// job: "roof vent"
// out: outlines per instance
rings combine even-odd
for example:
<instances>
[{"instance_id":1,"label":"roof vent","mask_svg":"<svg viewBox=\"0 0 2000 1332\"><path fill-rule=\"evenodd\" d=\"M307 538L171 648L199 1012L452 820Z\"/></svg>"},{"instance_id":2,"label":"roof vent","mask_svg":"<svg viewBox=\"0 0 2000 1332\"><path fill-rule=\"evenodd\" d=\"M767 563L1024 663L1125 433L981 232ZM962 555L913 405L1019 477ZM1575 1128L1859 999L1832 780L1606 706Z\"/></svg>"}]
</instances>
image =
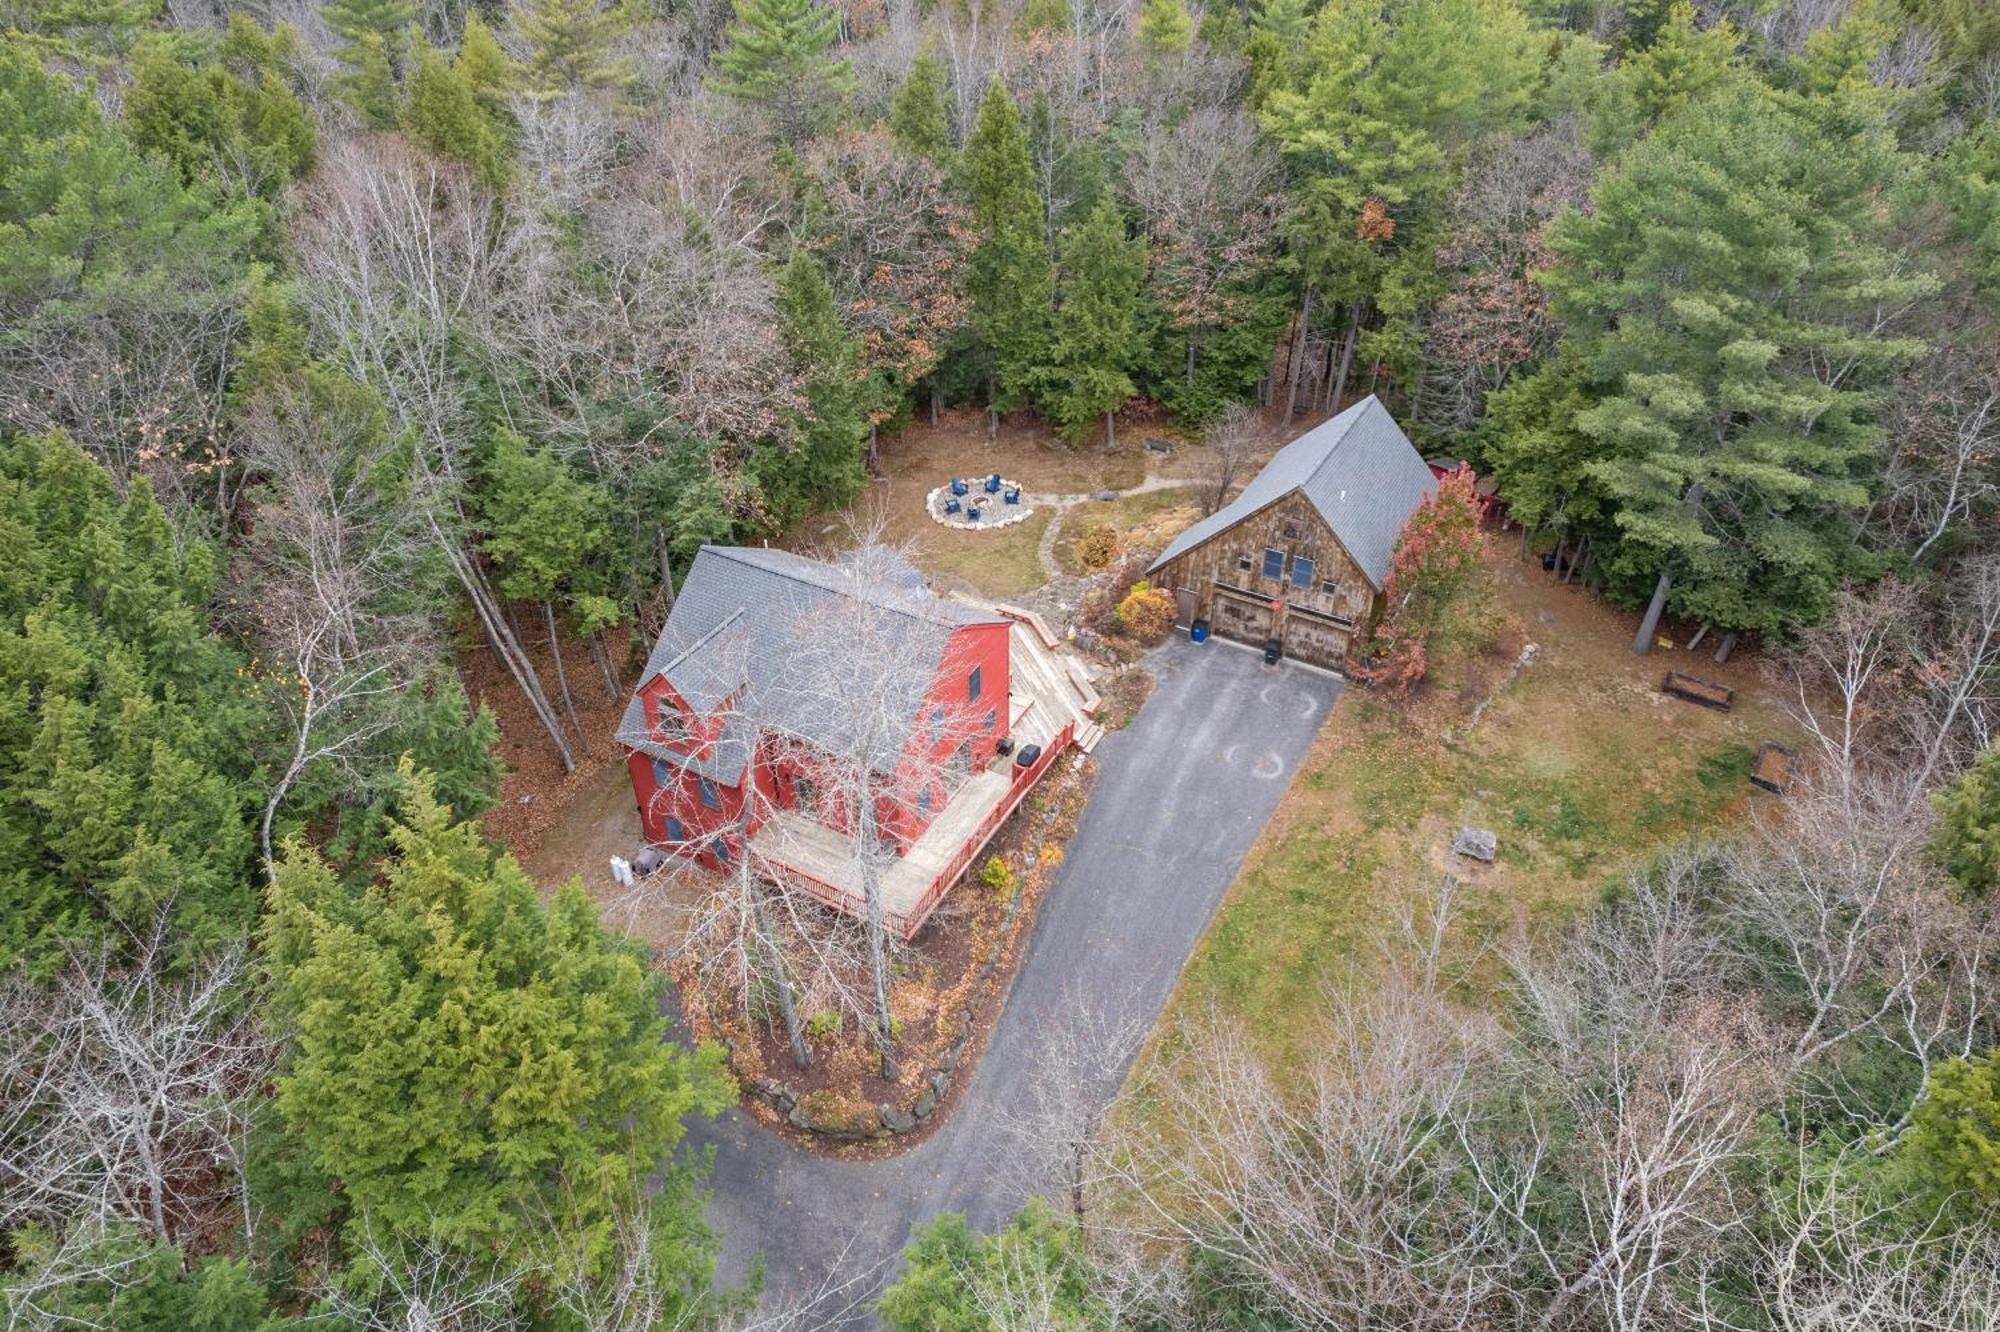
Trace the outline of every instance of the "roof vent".
<instances>
[{"instance_id":1,"label":"roof vent","mask_svg":"<svg viewBox=\"0 0 2000 1332\"><path fill-rule=\"evenodd\" d=\"M1344 503L1346 499L1347 491L1343 488L1340 492L1339 498L1340 502Z\"/></svg>"}]
</instances>

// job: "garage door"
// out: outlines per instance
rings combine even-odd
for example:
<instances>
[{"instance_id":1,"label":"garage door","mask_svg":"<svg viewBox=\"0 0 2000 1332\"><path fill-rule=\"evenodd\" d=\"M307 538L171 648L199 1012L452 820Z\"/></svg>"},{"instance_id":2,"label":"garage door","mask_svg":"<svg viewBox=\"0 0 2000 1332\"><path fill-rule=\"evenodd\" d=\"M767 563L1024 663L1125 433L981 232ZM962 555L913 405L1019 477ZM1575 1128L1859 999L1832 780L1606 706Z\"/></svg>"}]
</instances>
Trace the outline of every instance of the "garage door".
<instances>
[{"instance_id":1,"label":"garage door","mask_svg":"<svg viewBox=\"0 0 2000 1332\"><path fill-rule=\"evenodd\" d=\"M1340 669L1350 634L1349 630L1333 623L1308 616L1293 610L1287 612L1284 628L1284 652L1287 657L1331 669Z\"/></svg>"},{"instance_id":2,"label":"garage door","mask_svg":"<svg viewBox=\"0 0 2000 1332\"><path fill-rule=\"evenodd\" d=\"M1268 603L1218 589L1215 601L1216 622L1213 629L1218 635L1262 648L1271 635L1272 613Z\"/></svg>"}]
</instances>

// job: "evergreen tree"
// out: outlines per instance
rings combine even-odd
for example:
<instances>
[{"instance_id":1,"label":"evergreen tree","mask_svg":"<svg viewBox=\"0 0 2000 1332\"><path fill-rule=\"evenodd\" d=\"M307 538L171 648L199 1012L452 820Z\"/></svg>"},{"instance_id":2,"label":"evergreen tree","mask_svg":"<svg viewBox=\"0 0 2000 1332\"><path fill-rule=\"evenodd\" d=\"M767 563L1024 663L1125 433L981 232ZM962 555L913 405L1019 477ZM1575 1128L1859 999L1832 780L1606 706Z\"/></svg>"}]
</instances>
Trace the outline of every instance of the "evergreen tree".
<instances>
[{"instance_id":1,"label":"evergreen tree","mask_svg":"<svg viewBox=\"0 0 2000 1332\"><path fill-rule=\"evenodd\" d=\"M511 856L495 854L435 796L431 779L405 762L403 792L388 834L392 852L369 891L353 893L314 850L292 846L277 869L265 937L273 1009L295 1034L276 1084L276 1106L289 1132L348 1203L377 1227L489 1253L525 1254L534 1230L550 1223L602 1250L613 1210L658 1180L688 1114L718 1112L731 1094L711 1054L691 1055L668 1040L658 1011L661 983L632 946L606 933L580 883L572 880L546 905ZM675 1223L653 1255L686 1299L706 1286L710 1250L689 1174L669 1170L662 1195Z\"/></svg>"},{"instance_id":2,"label":"evergreen tree","mask_svg":"<svg viewBox=\"0 0 2000 1332\"><path fill-rule=\"evenodd\" d=\"M343 98L373 128L387 128L395 124L396 86L403 74L409 33L416 13L412 0L329 0L321 11L324 21L344 42L335 55L344 68L335 85Z\"/></svg>"},{"instance_id":3,"label":"evergreen tree","mask_svg":"<svg viewBox=\"0 0 2000 1332\"><path fill-rule=\"evenodd\" d=\"M1165 64L1178 59L1187 53L1193 42L1193 23L1180 0L1143 0L1137 27L1137 36L1140 49L1146 61L1153 65Z\"/></svg>"},{"instance_id":4,"label":"evergreen tree","mask_svg":"<svg viewBox=\"0 0 2000 1332\"><path fill-rule=\"evenodd\" d=\"M496 188L504 182L510 165L509 144L504 126L497 123L482 103L465 70L426 45L418 49L401 115L402 125L411 139L432 151L465 163L481 181Z\"/></svg>"},{"instance_id":5,"label":"evergreen tree","mask_svg":"<svg viewBox=\"0 0 2000 1332\"><path fill-rule=\"evenodd\" d=\"M181 549L146 480L134 477L121 500L107 475L62 436L13 438L0 447L0 968L54 966L68 945L85 949L145 934L164 916L176 944L192 953L227 940L247 926L255 904L249 878L257 791L250 767L264 719L253 700L246 661L211 634L203 609L212 591L215 558L205 545Z\"/></svg>"},{"instance_id":6,"label":"evergreen tree","mask_svg":"<svg viewBox=\"0 0 2000 1332\"><path fill-rule=\"evenodd\" d=\"M1969 768L1930 798L1939 821L1932 845L1941 866L1967 892L1985 896L2000 886L2000 747L1985 748Z\"/></svg>"},{"instance_id":7,"label":"evergreen tree","mask_svg":"<svg viewBox=\"0 0 2000 1332\"><path fill-rule=\"evenodd\" d=\"M629 61L613 56L610 48L629 22L622 6L602 0L514 0L510 21L516 35L526 48L522 67L529 87L538 94L555 95L575 90L615 91L628 85L635 75ZM477 58L481 66L491 66L490 56L482 52Z\"/></svg>"},{"instance_id":8,"label":"evergreen tree","mask_svg":"<svg viewBox=\"0 0 2000 1332\"><path fill-rule=\"evenodd\" d=\"M506 99L519 76L519 72L477 10L468 8L461 42L453 67L470 88L482 107L497 125L507 125Z\"/></svg>"},{"instance_id":9,"label":"evergreen tree","mask_svg":"<svg viewBox=\"0 0 2000 1332\"><path fill-rule=\"evenodd\" d=\"M1973 1058L1954 1058L1940 1065L1931 1075L1924 1093L1912 1111L1910 1126L1897 1148L1899 1160L1935 1197L1973 1208L1987 1208L2000 1203L2000 1047Z\"/></svg>"},{"instance_id":10,"label":"evergreen tree","mask_svg":"<svg viewBox=\"0 0 2000 1332\"><path fill-rule=\"evenodd\" d=\"M890 127L899 145L909 152L933 162L943 162L950 154L950 127L943 66L932 54L926 52L916 58L894 104L890 120Z\"/></svg>"},{"instance_id":11,"label":"evergreen tree","mask_svg":"<svg viewBox=\"0 0 2000 1332\"><path fill-rule=\"evenodd\" d=\"M715 55L714 84L724 94L760 108L770 115L780 139L796 146L823 120L830 107L849 91L854 81L851 63L832 54L839 32L839 13L831 7L811 0L735 0L735 16L724 47Z\"/></svg>"},{"instance_id":12,"label":"evergreen tree","mask_svg":"<svg viewBox=\"0 0 2000 1332\"><path fill-rule=\"evenodd\" d=\"M1042 201L1035 188L1033 167L1018 112L1004 84L996 77L988 88L960 161L979 239L967 283L973 309L972 323L987 361L991 407L996 413L1026 404L1031 397L1039 367L1047 361L1051 335L1052 268L1044 238Z\"/></svg>"},{"instance_id":13,"label":"evergreen tree","mask_svg":"<svg viewBox=\"0 0 2000 1332\"><path fill-rule=\"evenodd\" d=\"M1885 168L1880 155L1836 147L1765 93L1747 87L1700 100L1637 146L1597 183L1589 213L1565 216L1550 234L1557 262L1545 279L1566 327L1565 348L1604 393L1575 423L1598 447L1586 471L1616 503L1617 542L1609 567L1628 596L1653 584L1654 602L1634 649L1643 651L1663 607L1721 627L1779 634L1819 618L1840 579L1856 567L1853 514L1867 496L1867 470L1881 431L1874 418L1877 393L1918 345L1869 332L1881 303L1907 301L1935 284L1908 272L1882 245L1873 189Z\"/></svg>"},{"instance_id":14,"label":"evergreen tree","mask_svg":"<svg viewBox=\"0 0 2000 1332\"><path fill-rule=\"evenodd\" d=\"M1038 1314L1050 1328L1081 1329L1109 1326L1117 1321L1103 1305L1083 1241L1083 1232L1034 1199L1003 1228L991 1234L973 1234L960 1214L946 1212L915 1231L905 1251L902 1275L883 1294L879 1305L883 1323L893 1332L986 1332L1001 1325L990 1311L1012 1307L1013 1292L1025 1287L1038 1293Z\"/></svg>"},{"instance_id":15,"label":"evergreen tree","mask_svg":"<svg viewBox=\"0 0 2000 1332\"><path fill-rule=\"evenodd\" d=\"M867 482L862 449L868 432L867 393L858 341L842 327L823 266L808 252L798 248L780 277L777 294L778 326L795 382L806 404L790 424L790 442L766 445L752 464L762 495L776 522L787 526L812 508L843 508L858 496Z\"/></svg>"},{"instance_id":16,"label":"evergreen tree","mask_svg":"<svg viewBox=\"0 0 2000 1332\"><path fill-rule=\"evenodd\" d=\"M1137 305L1144 269L1144 245L1126 237L1124 218L1108 195L1101 199L1086 221L1066 235L1053 359L1043 375L1043 403L1056 429L1073 442L1082 439L1101 417L1105 423L1108 442L1115 443L1115 410L1136 391L1128 372L1137 358Z\"/></svg>"},{"instance_id":17,"label":"evergreen tree","mask_svg":"<svg viewBox=\"0 0 2000 1332\"><path fill-rule=\"evenodd\" d=\"M171 44L159 41L145 46L134 63L134 81L124 100L126 127L135 145L143 152L167 157L180 168L185 182L210 176L226 187L270 200L311 167L317 137L310 113L284 82L282 63L288 43L265 35L241 15L233 16L220 57L193 64L178 58Z\"/></svg>"}]
</instances>

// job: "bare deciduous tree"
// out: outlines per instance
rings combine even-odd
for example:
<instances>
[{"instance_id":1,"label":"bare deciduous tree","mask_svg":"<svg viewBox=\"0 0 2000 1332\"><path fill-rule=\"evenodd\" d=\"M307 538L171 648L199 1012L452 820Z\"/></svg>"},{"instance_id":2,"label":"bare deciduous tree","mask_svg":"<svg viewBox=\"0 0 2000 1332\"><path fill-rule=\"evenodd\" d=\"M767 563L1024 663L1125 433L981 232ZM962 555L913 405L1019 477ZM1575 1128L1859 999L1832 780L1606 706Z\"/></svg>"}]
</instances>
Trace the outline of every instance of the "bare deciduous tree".
<instances>
[{"instance_id":1,"label":"bare deciduous tree","mask_svg":"<svg viewBox=\"0 0 2000 1332\"><path fill-rule=\"evenodd\" d=\"M130 1222L155 1239L172 1241L201 1232L219 1207L238 1211L247 1248L254 1238L256 1218L243 1180L246 1136L275 1053L244 1002L245 954L240 947L175 972L163 921L122 961L105 954L75 956L47 988L16 977L0 993L9 1032L0 1077L0 1139L9 1145L0 1160L0 1229L38 1221L60 1226L80 1217L87 1227L105 1219Z\"/></svg>"}]
</instances>

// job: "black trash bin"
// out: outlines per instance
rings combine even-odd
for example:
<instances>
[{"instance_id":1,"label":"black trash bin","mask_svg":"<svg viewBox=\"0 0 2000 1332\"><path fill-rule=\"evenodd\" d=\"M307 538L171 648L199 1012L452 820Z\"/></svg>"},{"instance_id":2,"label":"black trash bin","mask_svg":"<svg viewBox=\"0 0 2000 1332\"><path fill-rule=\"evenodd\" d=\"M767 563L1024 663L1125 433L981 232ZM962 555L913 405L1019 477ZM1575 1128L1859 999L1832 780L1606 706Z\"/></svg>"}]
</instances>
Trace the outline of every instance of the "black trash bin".
<instances>
[{"instance_id":1,"label":"black trash bin","mask_svg":"<svg viewBox=\"0 0 2000 1332\"><path fill-rule=\"evenodd\" d=\"M1001 737L996 742L995 746L997 754L1004 757L1012 753L1015 744L1011 737Z\"/></svg>"},{"instance_id":2,"label":"black trash bin","mask_svg":"<svg viewBox=\"0 0 2000 1332\"><path fill-rule=\"evenodd\" d=\"M1282 649L1280 640L1274 637L1267 640L1264 650L1264 659L1267 664L1275 664L1280 660Z\"/></svg>"}]
</instances>

